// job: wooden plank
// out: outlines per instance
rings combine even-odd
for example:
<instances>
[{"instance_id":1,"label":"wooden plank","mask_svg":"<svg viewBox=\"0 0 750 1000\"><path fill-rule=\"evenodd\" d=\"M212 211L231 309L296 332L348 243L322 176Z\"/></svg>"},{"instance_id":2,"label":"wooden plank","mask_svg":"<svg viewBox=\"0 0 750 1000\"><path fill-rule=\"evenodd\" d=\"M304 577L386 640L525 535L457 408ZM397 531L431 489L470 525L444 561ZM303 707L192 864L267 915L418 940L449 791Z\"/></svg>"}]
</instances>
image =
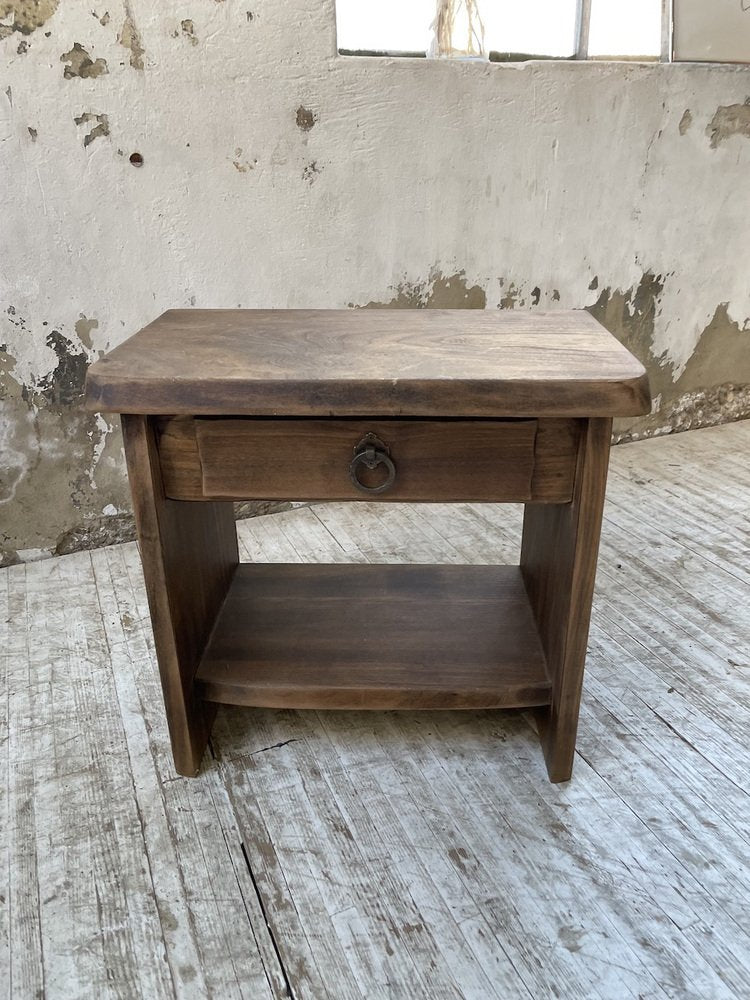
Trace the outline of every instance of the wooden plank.
<instances>
[{"instance_id":1,"label":"wooden plank","mask_svg":"<svg viewBox=\"0 0 750 1000\"><path fill-rule=\"evenodd\" d=\"M86 404L90 409L153 414L225 414L263 416L530 416L619 416L649 412L648 380L641 364L586 311L386 310L171 310L94 364L86 376Z\"/></svg>"},{"instance_id":2,"label":"wooden plank","mask_svg":"<svg viewBox=\"0 0 750 1000\"><path fill-rule=\"evenodd\" d=\"M160 692L159 676L151 641L148 608L135 544L106 548L91 554L119 708L122 717L133 788L137 801L153 895L161 924L166 958L178 993L233 998L285 998L284 981L252 885L247 877L239 832L227 816L226 794L215 770L210 770L197 781L174 779Z\"/></svg>"},{"instance_id":3,"label":"wooden plank","mask_svg":"<svg viewBox=\"0 0 750 1000\"><path fill-rule=\"evenodd\" d=\"M246 754L235 755L228 745L227 762L221 762L223 779L246 850L248 868L260 897L266 901L265 918L278 949L280 960L288 973L292 996L296 998L313 997L323 1000L356 1000L361 994L346 951L341 947L332 925L332 916L324 902L325 883L332 880L330 874L321 878L315 877L305 839L306 826L301 802L306 797L300 774L284 767L277 754L278 733L292 713L286 712L273 713L251 712L252 728L240 730L249 736ZM264 771L255 764L272 752L273 788L269 795L256 793L264 784L260 778ZM225 744L232 719L226 710L217 721L221 741ZM284 822L283 828L273 821L276 817Z\"/></svg>"},{"instance_id":4,"label":"wooden plank","mask_svg":"<svg viewBox=\"0 0 750 1000\"><path fill-rule=\"evenodd\" d=\"M197 773L207 742L211 718L194 692L193 678L219 608L226 594L234 570L239 560L231 503L180 503L164 498L153 428L146 418L125 414L121 419L134 509L166 710L176 769L179 773L193 775Z\"/></svg>"},{"instance_id":5,"label":"wooden plank","mask_svg":"<svg viewBox=\"0 0 750 1000\"><path fill-rule=\"evenodd\" d=\"M592 597L596 570L601 520L606 483L612 421L604 419L589 420L581 439L574 497L570 504L553 506L527 505L524 516L521 568L547 659L552 686L552 706L539 712L540 732L551 781L566 781L571 775Z\"/></svg>"},{"instance_id":6,"label":"wooden plank","mask_svg":"<svg viewBox=\"0 0 750 1000\"><path fill-rule=\"evenodd\" d=\"M20 650L12 647L18 644L19 619L25 624L25 615L21 611L19 598L14 595L14 606L11 610L11 572L0 572L0 695L2 707L0 711L0 784L4 791L0 795L0 901L0 975L9 973L11 960L10 891L11 867L10 859L11 827L10 777L11 773L11 727L10 710L11 704L10 683L12 666L11 657L20 660ZM15 594L24 594L24 587L13 586ZM20 569L16 569L14 575L18 575ZM10 626L13 619L13 632Z\"/></svg>"},{"instance_id":7,"label":"wooden plank","mask_svg":"<svg viewBox=\"0 0 750 1000\"><path fill-rule=\"evenodd\" d=\"M161 955L163 943L143 856L142 832L121 736L121 725L110 672L94 668L106 660L107 647L93 627L99 612L87 552L27 567L28 621L32 642L22 661L28 674L13 685L18 698L14 729L26 738L17 762L25 785L14 784L10 794L25 820L14 828L13 839L32 860L37 886L11 885L11 925L32 933L36 921L25 919L24 906L32 906L38 915L39 940L16 940L13 955L13 996L26 996L27 977L19 973L35 958L44 968L40 995L121 997L148 995L158 998L172 996L170 971L160 961L139 965L137 954ZM24 867L16 866L13 873L20 876Z\"/></svg>"},{"instance_id":8,"label":"wooden plank","mask_svg":"<svg viewBox=\"0 0 750 1000\"><path fill-rule=\"evenodd\" d=\"M367 566L289 566L240 565L195 678L199 691L208 700L244 705L345 708L458 708L547 704L549 687L544 658L519 571L516 567Z\"/></svg>"},{"instance_id":9,"label":"wooden plank","mask_svg":"<svg viewBox=\"0 0 750 1000\"><path fill-rule=\"evenodd\" d=\"M596 975L590 993L615 999L624 995L715 996L729 996L721 977L702 951L686 941L684 933L712 905L697 880L679 864L658 838L654 816L661 813L654 795L620 798L584 759L580 763L575 782L561 787L542 782L514 726L502 725L503 755L493 752L492 732L497 739L498 727L457 714L442 714L420 733L461 792L476 814L476 822L463 824L458 836L469 837L486 826L486 836L501 823L518 838L514 862L532 887L540 876L539 897L552 900L538 920L534 937L552 947L575 949L571 980L579 983L587 973ZM446 780L442 771L435 776L422 757L409 752L408 758L434 782ZM481 847L475 854L483 874L488 866L480 865L487 848ZM585 912L577 902L581 893L587 897ZM532 967L532 989L539 989ZM505 871L498 863L492 870Z\"/></svg>"},{"instance_id":10,"label":"wooden plank","mask_svg":"<svg viewBox=\"0 0 750 1000\"><path fill-rule=\"evenodd\" d=\"M417 729L401 716L391 717L395 733L382 742L392 755L391 767L396 771L405 758L406 789L414 798L412 810L421 812L436 826L440 845L452 845L448 855L455 871L481 903L481 911L502 943L531 996L540 994L539 969L544 965L546 982L565 982L566 997L637 997L654 989L654 981L638 967L627 945L622 943L611 918L597 903L600 870L580 855L584 845L573 844L572 858L564 834L564 810L546 816L537 789L544 780L542 761L535 766L523 751L525 726L514 716L493 717L485 712L465 717L439 714ZM584 884L588 893L585 913L576 902ZM609 898L617 893L612 879ZM425 778L418 783L413 780L422 771ZM399 735L405 744L397 752Z\"/></svg>"},{"instance_id":11,"label":"wooden plank","mask_svg":"<svg viewBox=\"0 0 750 1000\"><path fill-rule=\"evenodd\" d=\"M27 599L27 566L19 565L0 571L7 581L7 617L5 621L10 625L6 664L8 737L7 748L7 768L2 786L7 789L7 840L2 839L7 848L7 881L4 910L7 939L4 951L7 958L2 967L7 971L8 995L36 997L44 994L45 986L41 934L41 895L36 860L35 786L32 747L41 727L37 727L31 705L37 689L30 659L29 635L36 629L29 615Z\"/></svg>"}]
</instances>

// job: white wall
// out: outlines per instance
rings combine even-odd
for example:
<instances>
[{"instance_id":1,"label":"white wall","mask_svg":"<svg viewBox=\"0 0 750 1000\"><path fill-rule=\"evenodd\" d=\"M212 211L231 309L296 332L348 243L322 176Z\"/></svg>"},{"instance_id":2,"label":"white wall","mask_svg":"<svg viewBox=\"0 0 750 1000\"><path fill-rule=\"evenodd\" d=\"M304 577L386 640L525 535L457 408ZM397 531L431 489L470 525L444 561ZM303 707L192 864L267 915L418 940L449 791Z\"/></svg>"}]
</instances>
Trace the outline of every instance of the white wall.
<instances>
[{"instance_id":1,"label":"white wall","mask_svg":"<svg viewBox=\"0 0 750 1000\"><path fill-rule=\"evenodd\" d=\"M16 26L0 43L1 284L0 363L5 456L0 482L0 531L9 559L112 536L128 503L119 442L112 420L81 415L78 402L85 363L170 306L344 307L352 304L466 303L462 289L474 287L473 305L551 308L589 306L648 363L662 410L635 432L662 430L697 423L737 416L747 401L750 227L750 67L544 62L518 66L336 57L333 3L316 0L192 0L89 2L17 3ZM705 419L695 416L695 392L701 393ZM133 151L144 157L140 169L128 162Z\"/></svg>"}]
</instances>

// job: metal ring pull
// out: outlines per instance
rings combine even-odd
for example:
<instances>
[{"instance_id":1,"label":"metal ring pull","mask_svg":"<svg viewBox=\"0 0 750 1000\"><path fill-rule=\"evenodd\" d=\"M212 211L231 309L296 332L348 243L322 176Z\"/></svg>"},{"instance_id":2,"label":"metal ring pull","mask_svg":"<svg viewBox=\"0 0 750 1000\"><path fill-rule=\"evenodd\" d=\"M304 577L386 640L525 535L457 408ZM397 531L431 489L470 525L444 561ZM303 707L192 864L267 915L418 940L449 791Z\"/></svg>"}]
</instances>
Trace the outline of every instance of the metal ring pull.
<instances>
[{"instance_id":1,"label":"metal ring pull","mask_svg":"<svg viewBox=\"0 0 750 1000\"><path fill-rule=\"evenodd\" d=\"M349 467L350 477L353 484L358 490L367 494L380 494L389 489L394 483L396 474L396 466L390 457L388 447L374 435L370 433L357 444L354 449L354 456ZM386 479L377 486L369 486L361 482L359 478L359 471L362 466L371 471L381 465L386 466Z\"/></svg>"}]
</instances>

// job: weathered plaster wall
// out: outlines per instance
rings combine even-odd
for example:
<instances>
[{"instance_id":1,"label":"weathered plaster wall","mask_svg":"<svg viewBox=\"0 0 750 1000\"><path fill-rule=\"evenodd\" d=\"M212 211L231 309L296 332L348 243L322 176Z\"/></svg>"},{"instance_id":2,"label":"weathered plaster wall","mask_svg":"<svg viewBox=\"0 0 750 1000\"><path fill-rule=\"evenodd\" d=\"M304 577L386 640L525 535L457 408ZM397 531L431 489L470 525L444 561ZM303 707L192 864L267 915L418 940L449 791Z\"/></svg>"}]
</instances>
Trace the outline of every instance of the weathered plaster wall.
<instances>
[{"instance_id":1,"label":"weathered plaster wall","mask_svg":"<svg viewBox=\"0 0 750 1000\"><path fill-rule=\"evenodd\" d=\"M0 541L5 561L125 536L132 530L117 422L85 414L78 406L87 362L169 306L254 306L441 305L516 309L588 307L648 364L658 401L652 417L618 428L621 437L693 426L750 414L750 284L746 270L750 247L750 67L543 63L515 66L336 58L332 0L164 0L113 0L100 4L76 0L0 1Z\"/></svg>"}]
</instances>

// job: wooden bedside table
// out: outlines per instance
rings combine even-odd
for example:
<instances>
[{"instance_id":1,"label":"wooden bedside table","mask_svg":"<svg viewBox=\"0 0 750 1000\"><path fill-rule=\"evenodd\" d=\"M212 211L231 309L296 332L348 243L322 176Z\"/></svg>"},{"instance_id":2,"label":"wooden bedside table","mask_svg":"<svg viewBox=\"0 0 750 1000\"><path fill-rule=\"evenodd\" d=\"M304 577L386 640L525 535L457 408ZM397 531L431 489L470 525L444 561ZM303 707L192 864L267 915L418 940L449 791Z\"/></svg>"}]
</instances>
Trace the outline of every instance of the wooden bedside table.
<instances>
[{"instance_id":1,"label":"wooden bedside table","mask_svg":"<svg viewBox=\"0 0 750 1000\"><path fill-rule=\"evenodd\" d=\"M612 417L647 413L650 403L646 373L640 363L586 312L521 313L462 310L349 310L345 311L171 310L90 367L87 378L86 407L121 415L138 534L176 770L183 775L197 774L217 703L293 708L465 708L536 707L550 780L565 781L571 774L607 471ZM231 500L501 501L525 503L520 566L330 565L240 565Z\"/></svg>"}]
</instances>

